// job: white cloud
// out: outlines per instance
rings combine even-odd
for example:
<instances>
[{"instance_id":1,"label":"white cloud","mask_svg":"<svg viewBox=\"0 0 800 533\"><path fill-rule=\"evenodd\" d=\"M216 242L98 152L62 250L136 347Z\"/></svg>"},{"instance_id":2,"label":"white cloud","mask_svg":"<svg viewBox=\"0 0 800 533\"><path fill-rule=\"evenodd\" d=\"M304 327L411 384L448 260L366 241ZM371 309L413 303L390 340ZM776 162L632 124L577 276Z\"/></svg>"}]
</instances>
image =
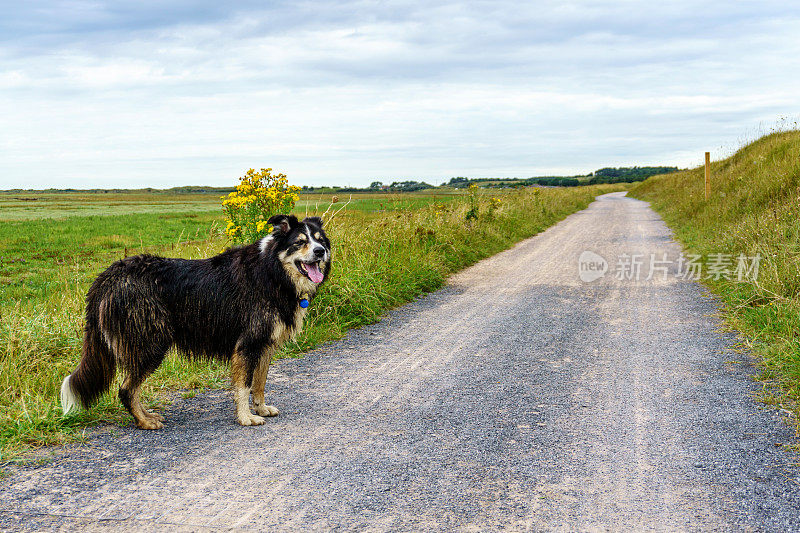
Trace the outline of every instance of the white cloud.
<instances>
[{"instance_id":1,"label":"white cloud","mask_svg":"<svg viewBox=\"0 0 800 533\"><path fill-rule=\"evenodd\" d=\"M695 164L694 153L734 142L755 124L798 112L795 99L800 83L800 40L796 31L800 11L779 3L695 3L584 2L514 3L286 3L267 9L240 4L236 11L217 3L163 3L41 2L37 13L23 6L0 25L0 82L0 188L23 186L159 186L230 183L248 167L273 166L301 184L365 184L380 178L421 178L438 182L455 175L525 175L584 172L608 165Z\"/></svg>"}]
</instances>

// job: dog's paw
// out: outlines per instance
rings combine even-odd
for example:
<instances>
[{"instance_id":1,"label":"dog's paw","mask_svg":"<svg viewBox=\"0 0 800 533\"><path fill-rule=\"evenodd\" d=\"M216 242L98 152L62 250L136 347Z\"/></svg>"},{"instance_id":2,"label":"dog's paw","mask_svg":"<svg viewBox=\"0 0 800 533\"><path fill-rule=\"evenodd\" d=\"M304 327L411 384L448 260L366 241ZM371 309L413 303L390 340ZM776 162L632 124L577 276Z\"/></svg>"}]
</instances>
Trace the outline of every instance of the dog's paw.
<instances>
[{"instance_id":1,"label":"dog's paw","mask_svg":"<svg viewBox=\"0 0 800 533\"><path fill-rule=\"evenodd\" d=\"M163 426L162 422L154 418L147 417L140 420L136 420L136 424L138 428L143 429L150 430L154 430L161 429Z\"/></svg>"},{"instance_id":2,"label":"dog's paw","mask_svg":"<svg viewBox=\"0 0 800 533\"><path fill-rule=\"evenodd\" d=\"M270 406L262 404L256 406L255 409L258 415L269 417L277 416L279 414L279 410L273 406Z\"/></svg>"},{"instance_id":3,"label":"dog's paw","mask_svg":"<svg viewBox=\"0 0 800 533\"><path fill-rule=\"evenodd\" d=\"M156 421L160 422L164 422L165 418L160 414L155 412L145 411L145 415L149 418Z\"/></svg>"},{"instance_id":4,"label":"dog's paw","mask_svg":"<svg viewBox=\"0 0 800 533\"><path fill-rule=\"evenodd\" d=\"M244 426L262 425L265 423L265 419L261 416L253 415L248 413L247 415L237 417L238 422Z\"/></svg>"}]
</instances>

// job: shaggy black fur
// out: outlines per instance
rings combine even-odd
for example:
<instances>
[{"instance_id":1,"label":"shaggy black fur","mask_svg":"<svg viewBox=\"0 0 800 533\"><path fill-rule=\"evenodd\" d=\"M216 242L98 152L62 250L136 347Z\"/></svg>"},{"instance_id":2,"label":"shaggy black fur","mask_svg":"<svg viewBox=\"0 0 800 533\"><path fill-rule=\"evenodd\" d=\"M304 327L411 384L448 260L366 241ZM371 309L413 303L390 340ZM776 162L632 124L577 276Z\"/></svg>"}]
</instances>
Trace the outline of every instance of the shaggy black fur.
<instances>
[{"instance_id":1,"label":"shaggy black fur","mask_svg":"<svg viewBox=\"0 0 800 533\"><path fill-rule=\"evenodd\" d=\"M170 347L175 346L186 356L230 360L235 351L246 361L246 386L251 386L254 370L269 347L274 348L273 330L278 326L296 332L302 324L296 324L300 297L313 298L317 285L310 282L298 286L291 259L302 251L305 241L303 235L318 235L317 241L330 253L330 243L322 228L322 219L311 217L299 222L295 216L278 215L269 221L275 228L271 237L246 246L230 249L216 256L198 260L173 259L147 255L129 257L115 263L97 277L86 297L86 319L82 359L68 382L84 407L88 407L109 388L118 364L128 376L120 391L120 399L131 411L131 395L137 393L140 383L161 364ZM324 279L330 274L330 260L323 265Z\"/></svg>"}]
</instances>

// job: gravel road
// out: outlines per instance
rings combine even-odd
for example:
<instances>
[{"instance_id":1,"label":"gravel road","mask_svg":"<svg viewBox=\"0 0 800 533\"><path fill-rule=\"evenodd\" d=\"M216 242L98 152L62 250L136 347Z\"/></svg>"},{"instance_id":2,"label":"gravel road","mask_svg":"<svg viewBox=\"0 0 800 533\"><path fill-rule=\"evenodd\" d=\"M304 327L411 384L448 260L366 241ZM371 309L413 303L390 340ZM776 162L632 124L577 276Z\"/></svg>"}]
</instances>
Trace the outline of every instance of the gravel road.
<instances>
[{"instance_id":1,"label":"gravel road","mask_svg":"<svg viewBox=\"0 0 800 533\"><path fill-rule=\"evenodd\" d=\"M661 219L644 203L614 192L543 233L454 276L446 288L390 313L382 322L355 331L301 359L279 361L269 373L267 399L282 411L262 427L235 426L229 392L215 391L173 403L166 411L166 427L157 433L117 427L96 430L87 443L57 450L49 465L20 467L0 482L0 529L188 531L220 530L472 530L503 529L530 531L663 530L800 530L800 488L796 456L783 447L794 442L793 430L751 397L759 388L747 356L736 349L736 336L721 330L714 302L697 283L680 279L673 261L647 281L651 254L676 260L681 251ZM593 282L580 281L578 259L587 249L606 259L609 272ZM642 255L641 279L616 279L626 255Z\"/></svg>"}]
</instances>

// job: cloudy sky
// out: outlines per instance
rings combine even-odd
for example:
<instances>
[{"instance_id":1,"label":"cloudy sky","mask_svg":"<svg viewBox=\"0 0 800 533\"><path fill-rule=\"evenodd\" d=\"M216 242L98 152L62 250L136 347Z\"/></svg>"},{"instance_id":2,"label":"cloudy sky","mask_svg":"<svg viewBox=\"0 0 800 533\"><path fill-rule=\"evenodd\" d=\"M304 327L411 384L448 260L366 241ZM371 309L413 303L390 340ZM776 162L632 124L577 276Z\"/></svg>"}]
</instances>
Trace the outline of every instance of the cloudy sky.
<instances>
[{"instance_id":1,"label":"cloudy sky","mask_svg":"<svg viewBox=\"0 0 800 533\"><path fill-rule=\"evenodd\" d=\"M658 164L697 166L705 149L720 157L783 121L794 122L800 113L800 11L792 2L646 1L482 1L478 2L272 1L0 1L0 188L95 187L164 187L193 184L230 185L248 168L272 167L286 173L295 184L365 185L374 180L422 179L436 184L455 176L520 176L585 173L601 167Z\"/></svg>"}]
</instances>

